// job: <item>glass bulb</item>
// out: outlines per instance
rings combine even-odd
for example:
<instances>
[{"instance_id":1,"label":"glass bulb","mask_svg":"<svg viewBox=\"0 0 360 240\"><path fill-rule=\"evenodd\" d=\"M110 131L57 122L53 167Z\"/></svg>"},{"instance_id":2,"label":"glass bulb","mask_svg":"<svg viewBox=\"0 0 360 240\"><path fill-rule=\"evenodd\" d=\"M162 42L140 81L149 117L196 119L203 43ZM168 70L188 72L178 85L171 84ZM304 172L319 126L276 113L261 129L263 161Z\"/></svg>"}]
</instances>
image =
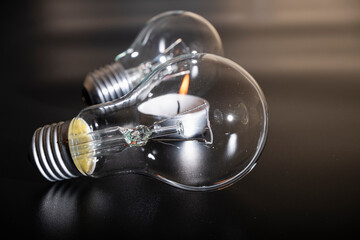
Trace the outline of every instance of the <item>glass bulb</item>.
<instances>
[{"instance_id":1,"label":"glass bulb","mask_svg":"<svg viewBox=\"0 0 360 240\"><path fill-rule=\"evenodd\" d=\"M119 173L136 173L145 174L182 189L203 191L220 189L228 186L246 175L254 166L264 146L268 128L267 106L263 93L254 79L241 67L235 63L222 57L210 54L189 54L170 60L153 71L132 91L124 97L114 101L85 108L70 122L55 124L38 129L34 134L32 146L34 159L40 171L49 180L60 180L65 174L62 164L68 166L66 170L74 175L98 177ZM60 154L56 149L63 149Z\"/></svg>"},{"instance_id":2,"label":"glass bulb","mask_svg":"<svg viewBox=\"0 0 360 240\"><path fill-rule=\"evenodd\" d=\"M223 55L223 49L221 40L215 28L204 18L194 13L185 11L170 11L158 15L149 20L146 25L139 34L129 49L121 53L115 58L115 62L88 74L83 85L83 98L86 103L90 105L110 101L121 97L138 85L143 78L158 66L172 58L185 54L196 53L211 53L219 55Z\"/></svg>"}]
</instances>

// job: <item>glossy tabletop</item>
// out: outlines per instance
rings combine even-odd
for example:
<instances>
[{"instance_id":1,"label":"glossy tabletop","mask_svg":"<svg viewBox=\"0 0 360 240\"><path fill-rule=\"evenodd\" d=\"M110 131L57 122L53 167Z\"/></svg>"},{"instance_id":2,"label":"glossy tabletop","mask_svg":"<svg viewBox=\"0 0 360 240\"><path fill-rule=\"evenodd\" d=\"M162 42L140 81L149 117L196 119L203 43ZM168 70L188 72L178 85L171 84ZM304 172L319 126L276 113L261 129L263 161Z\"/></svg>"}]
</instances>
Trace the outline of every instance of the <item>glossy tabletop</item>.
<instances>
[{"instance_id":1,"label":"glossy tabletop","mask_svg":"<svg viewBox=\"0 0 360 240\"><path fill-rule=\"evenodd\" d=\"M59 1L52 0L9 4L2 8L2 65L1 90L2 94L1 129L2 133L0 178L1 196L0 201L1 231L4 236L25 236L29 239L116 239L124 238L243 239L316 239L328 237L347 239L359 238L358 219L360 207L360 2L346 0L294 1L277 0L265 1L226 0L220 1L162 1L84 1ZM214 24L224 42L225 56L243 66L257 81L265 94L269 108L269 130L267 142L255 168L243 179L228 188L214 192L190 192L178 189L142 175L120 175L100 179L82 178L54 183L44 181L28 160L28 152L33 132L43 125L71 119L85 106L81 100L81 85L87 73L112 61L115 56L130 45L147 20L158 13L175 9L183 9L198 13Z\"/></svg>"}]
</instances>

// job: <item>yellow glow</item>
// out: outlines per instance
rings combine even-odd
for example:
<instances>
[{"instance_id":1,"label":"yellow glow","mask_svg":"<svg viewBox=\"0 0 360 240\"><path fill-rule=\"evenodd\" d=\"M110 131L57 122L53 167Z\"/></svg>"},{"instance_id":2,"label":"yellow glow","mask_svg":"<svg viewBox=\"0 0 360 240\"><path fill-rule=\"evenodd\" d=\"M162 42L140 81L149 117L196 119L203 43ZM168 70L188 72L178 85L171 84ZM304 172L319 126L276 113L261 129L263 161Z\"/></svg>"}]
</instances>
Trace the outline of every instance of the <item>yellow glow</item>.
<instances>
[{"instance_id":1,"label":"yellow glow","mask_svg":"<svg viewBox=\"0 0 360 240\"><path fill-rule=\"evenodd\" d=\"M74 118L70 124L68 135L70 140L69 143L70 151L73 159L76 166L80 172L87 175L90 174L94 171L97 160L95 157L89 157L89 152L91 152L93 148L91 144L91 136L87 134L92 131L91 130L87 123L83 119L79 118ZM76 148L73 144L74 139L78 144L84 144L87 146L84 148Z\"/></svg>"}]
</instances>

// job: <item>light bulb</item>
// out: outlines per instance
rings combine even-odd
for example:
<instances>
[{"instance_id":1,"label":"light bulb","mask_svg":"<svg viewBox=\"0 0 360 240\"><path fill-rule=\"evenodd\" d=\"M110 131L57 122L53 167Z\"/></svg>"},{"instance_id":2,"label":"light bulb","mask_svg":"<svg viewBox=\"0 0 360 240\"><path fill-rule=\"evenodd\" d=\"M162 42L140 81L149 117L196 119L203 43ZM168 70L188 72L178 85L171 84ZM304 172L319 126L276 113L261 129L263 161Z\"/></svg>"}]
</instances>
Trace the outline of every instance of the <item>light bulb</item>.
<instances>
[{"instance_id":1,"label":"light bulb","mask_svg":"<svg viewBox=\"0 0 360 240\"><path fill-rule=\"evenodd\" d=\"M96 177L119 173L136 173L145 174L182 189L202 191L220 189L228 186L245 176L254 166L264 146L268 128L267 106L263 93L254 79L241 67L235 63L222 57L210 54L189 54L173 59L161 65L151 73L132 91L124 97L114 101L85 108L72 120L42 127L35 131L32 143L32 154L37 167L44 177L51 181L82 175Z\"/></svg>"},{"instance_id":2,"label":"light bulb","mask_svg":"<svg viewBox=\"0 0 360 240\"><path fill-rule=\"evenodd\" d=\"M170 11L158 15L149 20L146 25L139 34L129 49L121 53L115 58L115 62L92 72L87 75L83 85L83 98L86 103L90 105L114 100L123 96L140 83L142 79L159 65L177 56L193 53L212 53L218 55L223 55L223 49L221 40L215 28L204 18L194 13L186 11Z\"/></svg>"}]
</instances>

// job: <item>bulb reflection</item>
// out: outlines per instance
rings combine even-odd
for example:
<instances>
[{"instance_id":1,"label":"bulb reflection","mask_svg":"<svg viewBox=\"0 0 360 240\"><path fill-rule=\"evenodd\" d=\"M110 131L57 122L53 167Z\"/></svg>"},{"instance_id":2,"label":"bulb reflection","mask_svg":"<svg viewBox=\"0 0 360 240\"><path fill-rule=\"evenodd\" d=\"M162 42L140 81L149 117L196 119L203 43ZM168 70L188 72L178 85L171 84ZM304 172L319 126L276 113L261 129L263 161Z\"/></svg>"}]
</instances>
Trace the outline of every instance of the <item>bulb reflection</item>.
<instances>
[{"instance_id":1,"label":"bulb reflection","mask_svg":"<svg viewBox=\"0 0 360 240\"><path fill-rule=\"evenodd\" d=\"M155 156L151 153L148 153L147 157L152 160L156 160Z\"/></svg>"},{"instance_id":2,"label":"bulb reflection","mask_svg":"<svg viewBox=\"0 0 360 240\"><path fill-rule=\"evenodd\" d=\"M237 149L238 144L237 139L238 141L238 135L235 133L231 133L233 134L230 134L228 142L227 141L226 155L228 158L232 158Z\"/></svg>"},{"instance_id":3,"label":"bulb reflection","mask_svg":"<svg viewBox=\"0 0 360 240\"><path fill-rule=\"evenodd\" d=\"M222 238L225 232L231 230L240 236L243 235L242 223L248 219L246 208L247 204L243 204L244 197L237 191L224 191L211 197L207 194L189 193L185 194L164 184L159 185L149 178L133 175L128 175L119 179L115 177L94 181L88 179L78 180L71 183L61 182L54 184L44 194L39 202L38 228L35 230L45 239L80 239L111 239L115 234L120 232L123 236L130 236L141 239L151 236L155 237L158 232L153 229L161 229L170 234L179 224L186 230L178 234L188 239L195 229L202 229L203 225L194 215L215 223L220 223L220 228L212 228L211 232ZM169 211L178 217L174 222L167 218ZM229 199L239 204L229 204ZM234 212L241 214L233 218ZM212 211L217 208L217 215Z\"/></svg>"},{"instance_id":4,"label":"bulb reflection","mask_svg":"<svg viewBox=\"0 0 360 240\"><path fill-rule=\"evenodd\" d=\"M129 225L121 231L128 231L130 226L143 227L152 225L157 212L159 200L159 196L148 190L151 186L151 182L147 178L131 175L127 177L119 179L113 178L104 179L104 181L94 181L87 179L73 181L72 183L66 182L58 182L52 185L39 201L39 209L37 218L39 222L37 231L47 239L73 239L81 234L82 238L93 239L93 234L99 234L99 230L110 233L119 228L118 221L124 222L120 226ZM107 233L101 236L107 238ZM143 188L139 192L138 188ZM96 228L91 227L95 224Z\"/></svg>"},{"instance_id":5,"label":"bulb reflection","mask_svg":"<svg viewBox=\"0 0 360 240\"><path fill-rule=\"evenodd\" d=\"M232 122L234 120L234 116L230 114L227 116L227 120L230 122Z\"/></svg>"},{"instance_id":6,"label":"bulb reflection","mask_svg":"<svg viewBox=\"0 0 360 240\"><path fill-rule=\"evenodd\" d=\"M54 184L43 197L40 203L39 208L39 219L43 228L42 230L47 234L57 233L61 232L63 237L71 237L66 235L71 233L70 232L75 224L78 220L78 207L79 203L78 199L80 190L79 186L76 184L59 182Z\"/></svg>"},{"instance_id":7,"label":"bulb reflection","mask_svg":"<svg viewBox=\"0 0 360 240\"><path fill-rule=\"evenodd\" d=\"M136 58L139 54L138 52L133 52L131 55L132 58Z\"/></svg>"},{"instance_id":8,"label":"bulb reflection","mask_svg":"<svg viewBox=\"0 0 360 240\"><path fill-rule=\"evenodd\" d=\"M198 171L199 164L200 164L199 160L201 156L201 149L196 142L192 141L188 141L190 142L184 142L179 150L180 152L180 156L183 160L181 163L182 168L187 171Z\"/></svg>"}]
</instances>

